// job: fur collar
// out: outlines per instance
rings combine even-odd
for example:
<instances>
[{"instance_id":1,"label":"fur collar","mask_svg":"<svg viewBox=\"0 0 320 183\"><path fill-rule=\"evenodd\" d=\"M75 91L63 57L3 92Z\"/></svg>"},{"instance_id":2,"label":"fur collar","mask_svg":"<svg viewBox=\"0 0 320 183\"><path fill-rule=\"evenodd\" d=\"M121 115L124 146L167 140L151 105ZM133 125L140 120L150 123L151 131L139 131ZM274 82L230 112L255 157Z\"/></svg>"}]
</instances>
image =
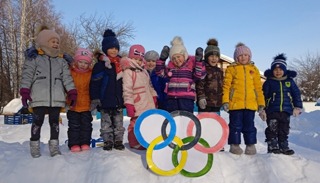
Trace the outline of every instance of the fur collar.
<instances>
[{"instance_id":1,"label":"fur collar","mask_svg":"<svg viewBox=\"0 0 320 183\"><path fill-rule=\"evenodd\" d=\"M297 72L292 70L287 70L286 75L281 78L278 78L278 79L273 76L273 71L272 73L271 69L267 69L264 73L264 77L265 76L269 79L280 80L284 80L288 78L295 78L297 76Z\"/></svg>"}]
</instances>

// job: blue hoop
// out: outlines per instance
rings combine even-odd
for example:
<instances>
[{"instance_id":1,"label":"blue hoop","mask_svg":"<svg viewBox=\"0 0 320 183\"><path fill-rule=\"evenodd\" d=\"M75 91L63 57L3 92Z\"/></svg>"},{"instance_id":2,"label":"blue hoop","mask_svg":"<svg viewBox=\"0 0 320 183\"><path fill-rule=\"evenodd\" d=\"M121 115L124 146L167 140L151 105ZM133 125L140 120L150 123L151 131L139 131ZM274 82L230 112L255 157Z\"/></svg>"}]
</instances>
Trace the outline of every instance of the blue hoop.
<instances>
[{"instance_id":1,"label":"blue hoop","mask_svg":"<svg viewBox=\"0 0 320 183\"><path fill-rule=\"evenodd\" d=\"M168 138L161 143L156 145L154 148L154 150L158 150L164 148L170 144L173 140L176 134L176 124L172 116L167 111L156 109L153 109L146 111L140 115L136 121L134 128L134 133L138 141L143 147L148 148L150 144L144 140L144 139L141 134L140 129L141 124L143 120L147 117L151 115L158 114L164 116L169 122L171 127L170 130L168 137Z\"/></svg>"}]
</instances>

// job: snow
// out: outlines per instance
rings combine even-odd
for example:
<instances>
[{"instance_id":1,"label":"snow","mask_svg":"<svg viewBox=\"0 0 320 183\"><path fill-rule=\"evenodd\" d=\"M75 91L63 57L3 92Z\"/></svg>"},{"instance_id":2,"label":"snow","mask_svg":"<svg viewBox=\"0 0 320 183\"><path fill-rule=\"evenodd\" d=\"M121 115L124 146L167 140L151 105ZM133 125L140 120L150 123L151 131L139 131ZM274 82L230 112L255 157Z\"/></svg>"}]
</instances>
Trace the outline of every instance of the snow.
<instances>
[{"instance_id":1,"label":"snow","mask_svg":"<svg viewBox=\"0 0 320 183\"><path fill-rule=\"evenodd\" d=\"M280 183L303 182L319 182L320 176L319 172L320 166L320 126L318 122L320 118L320 106L315 106L315 102L304 103L304 112L299 116L295 118L291 117L291 129L289 137L290 147L296 152L293 156L267 154L267 147L264 132L266 125L257 114L255 119L257 131L257 154L252 156L244 155L234 155L228 152L229 146L225 145L226 152L214 153L214 159L212 168L206 175L196 178L191 178L185 177L179 174L172 176L161 176L154 173L150 170L146 169L147 165L145 151L139 151L133 150L128 147L127 134L125 134L124 140L126 148L124 151L105 151L101 148L97 147L85 152L71 153L65 143L67 136L67 121L66 116L63 112L61 115L64 124L60 126L60 149L63 155L54 157L50 157L48 148L49 132L48 118L46 117L41 132L41 150L42 156L36 159L32 158L29 152L30 124L22 125L5 125L3 116L0 116L0 183L7 183L30 182L46 182L50 183L63 182L89 183L93 182L122 182L127 183L131 182L135 183L148 182L161 182L165 183L169 182L182 183L188 182L192 183L199 182L205 183L210 182L239 182L254 183L259 182L266 183L282 182ZM100 125L99 120L93 120L93 139L99 138L99 133ZM222 111L222 116L228 123L228 114ZM129 118L125 116L125 128L129 123ZM13 106L10 110L17 110ZM243 144L240 147L245 148ZM21 101L16 100L17 103Z\"/></svg>"}]
</instances>

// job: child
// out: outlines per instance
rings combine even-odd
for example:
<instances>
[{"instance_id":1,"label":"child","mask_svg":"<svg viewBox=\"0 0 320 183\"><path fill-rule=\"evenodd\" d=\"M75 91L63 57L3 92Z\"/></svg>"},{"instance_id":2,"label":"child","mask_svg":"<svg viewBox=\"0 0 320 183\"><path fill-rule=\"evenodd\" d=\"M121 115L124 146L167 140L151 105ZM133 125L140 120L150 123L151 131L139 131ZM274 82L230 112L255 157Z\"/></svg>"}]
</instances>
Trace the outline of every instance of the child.
<instances>
[{"instance_id":1,"label":"child","mask_svg":"<svg viewBox=\"0 0 320 183\"><path fill-rule=\"evenodd\" d=\"M135 136L134 132L134 128L135 122L140 114L150 109L154 109L157 102L157 92L153 89L148 72L143 68L144 66L143 60L145 51L144 47L141 45L134 45L130 47L128 58L121 58L121 65L124 71L123 80L123 91L124 103L127 109L127 116L131 117L129 126L128 127L128 139L130 147L139 150L144 150L145 148L139 144Z\"/></svg>"},{"instance_id":2,"label":"child","mask_svg":"<svg viewBox=\"0 0 320 183\"><path fill-rule=\"evenodd\" d=\"M179 37L175 37L171 43L172 47L164 46L160 56L160 60L157 61L155 70L158 76L169 79L165 90L167 93L167 111L170 112L177 110L184 110L193 113L195 96L195 81L199 80L205 76L205 69L202 61L203 55L203 48L197 48L195 57L189 57L186 48L184 47L182 39ZM165 66L165 62L169 55L170 59L169 63L167 67Z\"/></svg>"},{"instance_id":3,"label":"child","mask_svg":"<svg viewBox=\"0 0 320 183\"><path fill-rule=\"evenodd\" d=\"M77 91L73 82L67 62L59 54L60 50L59 48L60 36L55 31L51 30L46 26L42 25L42 26L37 27L37 40L36 40L39 53L34 59L26 60L23 67L20 92L22 99L23 106L27 108L27 100L29 100L34 113L34 119L31 127L30 150L32 158L36 158L41 156L40 149L40 133L46 111L48 111L49 115L50 132L51 132L49 143L50 156L54 156L61 153L59 149L59 142L58 138L59 134L59 116L61 108L65 107L66 99L65 89L67 91L68 97L71 102L71 107L76 106L77 96Z\"/></svg>"},{"instance_id":4,"label":"child","mask_svg":"<svg viewBox=\"0 0 320 183\"><path fill-rule=\"evenodd\" d=\"M90 83L90 94L91 104L90 111L97 109L101 114L101 124L100 135L103 139L104 143L103 149L108 151L112 150L113 147L118 150L124 150L125 148L123 144L123 137L125 129L123 126L123 108L124 108L122 95L123 91L122 86L122 78L123 74L122 69L120 63L120 56L118 56L120 48L119 43L112 30L109 29L104 32L104 38L102 42L102 50L106 55L99 54L99 51L95 51L95 57L97 57L98 61L93 68L92 75Z\"/></svg>"},{"instance_id":5,"label":"child","mask_svg":"<svg viewBox=\"0 0 320 183\"><path fill-rule=\"evenodd\" d=\"M263 85L263 92L265 97L266 103L266 108L260 115L263 121L267 121L268 126L265 131L266 139L268 146L268 153L273 153L277 154L282 153L286 155L291 155L295 152L288 147L288 138L290 127L290 115L297 116L301 113L302 103L299 89L295 83L293 79L298 74L294 71L287 70L286 58L284 54L280 54L275 57L271 65L271 69L266 70L264 74L267 78L267 79Z\"/></svg>"},{"instance_id":6,"label":"child","mask_svg":"<svg viewBox=\"0 0 320 183\"><path fill-rule=\"evenodd\" d=\"M71 67L71 74L74 80L75 85L78 92L77 100L77 104L69 109L67 113L68 123L68 146L72 152L79 152L80 150L84 151L90 149L90 143L92 131L92 123L91 123L93 119L90 110L89 112L91 102L89 92L89 85L91 77L92 70L93 69L89 68L92 62L92 53L88 50L83 48L79 48L76 52L73 67Z\"/></svg>"},{"instance_id":7,"label":"child","mask_svg":"<svg viewBox=\"0 0 320 183\"><path fill-rule=\"evenodd\" d=\"M223 89L223 96L222 101L224 110L229 113L229 132L228 144L230 144L230 153L241 155L243 152L239 145L241 142L241 131L243 134L244 140L246 145L245 154L250 155L256 154L256 150L255 145L257 141L256 136L257 131L254 124L255 111L262 112L265 105L264 96L263 96L261 80L259 71L251 61L252 57L250 49L242 43L238 43L234 53L234 58L235 62L228 66L225 73Z\"/></svg>"},{"instance_id":8,"label":"child","mask_svg":"<svg viewBox=\"0 0 320 183\"><path fill-rule=\"evenodd\" d=\"M222 105L222 97L223 77L223 73L222 69L217 67L217 64L220 59L220 50L218 46L218 43L216 39L210 39L207 43L208 46L205 50L205 60L206 78L197 81L196 85L197 103L199 112L214 112L220 115L220 109Z\"/></svg>"},{"instance_id":9,"label":"child","mask_svg":"<svg viewBox=\"0 0 320 183\"><path fill-rule=\"evenodd\" d=\"M157 93L157 108L160 109L166 110L167 106L167 94L164 92L166 84L168 81L168 79L166 78L162 78L156 75L155 70L156 65L156 61L159 59L159 55L156 51L152 50L150 51L149 51L145 54L144 58L146 61L147 66L147 70L150 76L151 81L154 88Z\"/></svg>"}]
</instances>

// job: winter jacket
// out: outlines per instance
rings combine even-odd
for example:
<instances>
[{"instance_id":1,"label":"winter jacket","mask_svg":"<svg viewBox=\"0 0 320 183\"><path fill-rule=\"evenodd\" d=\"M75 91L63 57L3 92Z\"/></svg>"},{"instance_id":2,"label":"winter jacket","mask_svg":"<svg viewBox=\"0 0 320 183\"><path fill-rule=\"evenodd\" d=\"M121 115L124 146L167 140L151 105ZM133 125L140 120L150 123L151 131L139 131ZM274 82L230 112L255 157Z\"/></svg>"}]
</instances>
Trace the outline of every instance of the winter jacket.
<instances>
[{"instance_id":1,"label":"winter jacket","mask_svg":"<svg viewBox=\"0 0 320 183\"><path fill-rule=\"evenodd\" d=\"M48 107L65 107L66 101L66 92L76 88L75 87L69 68L67 61L60 55L57 57L50 57L42 52L39 52L39 55L34 59L24 61L23 70L21 76L21 88L27 88L31 90L31 94L32 102L30 102L30 107L34 108L35 107L43 106Z\"/></svg>"},{"instance_id":2,"label":"winter jacket","mask_svg":"<svg viewBox=\"0 0 320 183\"><path fill-rule=\"evenodd\" d=\"M206 74L205 78L200 80L196 82L196 87L197 101L198 101L203 98L206 99L207 105L207 106L212 107L221 107L222 105L222 96L223 88L222 90L223 84L223 73L222 69L217 67L218 66L211 66L207 63L205 63L206 73Z\"/></svg>"},{"instance_id":3,"label":"winter jacket","mask_svg":"<svg viewBox=\"0 0 320 183\"><path fill-rule=\"evenodd\" d=\"M223 89L223 94L222 103L229 103L229 110L238 110L242 109L257 110L259 105L265 106L265 102L262 90L262 85L259 71L253 63L249 63L245 65L243 65L237 62L235 62L228 66L225 73Z\"/></svg>"},{"instance_id":4,"label":"winter jacket","mask_svg":"<svg viewBox=\"0 0 320 183\"><path fill-rule=\"evenodd\" d=\"M120 60L120 63L124 71L123 76L123 93L124 103L134 105L136 112L135 111L135 116L139 116L144 112L150 109L154 109L155 107L153 97L157 97L157 92L153 89L148 72L137 64L136 62L126 57Z\"/></svg>"},{"instance_id":5,"label":"winter jacket","mask_svg":"<svg viewBox=\"0 0 320 183\"><path fill-rule=\"evenodd\" d=\"M89 89L90 87L90 99L92 100L96 99L100 99L102 104L100 108L104 109L109 108L124 108L123 101L122 92L123 94L122 82L122 78L121 78L117 80L117 75L115 67L115 64L111 63L112 68L110 69L106 67L105 66L105 62L100 60L94 65L93 69Z\"/></svg>"},{"instance_id":6,"label":"winter jacket","mask_svg":"<svg viewBox=\"0 0 320 183\"><path fill-rule=\"evenodd\" d=\"M153 87L157 93L157 102L163 104L163 108L166 109L167 103L167 93L163 90L165 90L166 84L169 80L166 78L162 78L158 76L155 72L155 70L152 70L151 72L148 70Z\"/></svg>"},{"instance_id":7,"label":"winter jacket","mask_svg":"<svg viewBox=\"0 0 320 183\"><path fill-rule=\"evenodd\" d=\"M168 78L170 82L168 82L165 90L167 93L167 98L171 98L175 99L180 98L184 98L188 99L195 100L195 82L205 77L205 68L203 62L196 62L194 56L189 56L187 60L183 64L179 69L175 67L172 61L169 61L168 66L165 66L165 61L157 60L155 70L157 75L164 78Z\"/></svg>"},{"instance_id":8,"label":"winter jacket","mask_svg":"<svg viewBox=\"0 0 320 183\"><path fill-rule=\"evenodd\" d=\"M68 109L76 112L80 112L89 111L91 102L89 92L89 86L91 78L92 69L85 73L79 73L74 70L73 67L70 67L71 73L72 76L77 90L77 102L75 107ZM68 105L70 105L70 101L68 99Z\"/></svg>"},{"instance_id":9,"label":"winter jacket","mask_svg":"<svg viewBox=\"0 0 320 183\"><path fill-rule=\"evenodd\" d=\"M294 107L298 107L302 109L302 102L301 98L300 91L293 79L297 75L295 71L293 71L287 70L287 75L283 77L278 79L274 77L272 72L269 68L268 70L266 70L264 74L267 78L267 79L263 85L263 92L265 97L266 103L266 107L265 109L267 114L276 111L278 111L283 112L281 111L287 112L291 115L292 115Z\"/></svg>"}]
</instances>

